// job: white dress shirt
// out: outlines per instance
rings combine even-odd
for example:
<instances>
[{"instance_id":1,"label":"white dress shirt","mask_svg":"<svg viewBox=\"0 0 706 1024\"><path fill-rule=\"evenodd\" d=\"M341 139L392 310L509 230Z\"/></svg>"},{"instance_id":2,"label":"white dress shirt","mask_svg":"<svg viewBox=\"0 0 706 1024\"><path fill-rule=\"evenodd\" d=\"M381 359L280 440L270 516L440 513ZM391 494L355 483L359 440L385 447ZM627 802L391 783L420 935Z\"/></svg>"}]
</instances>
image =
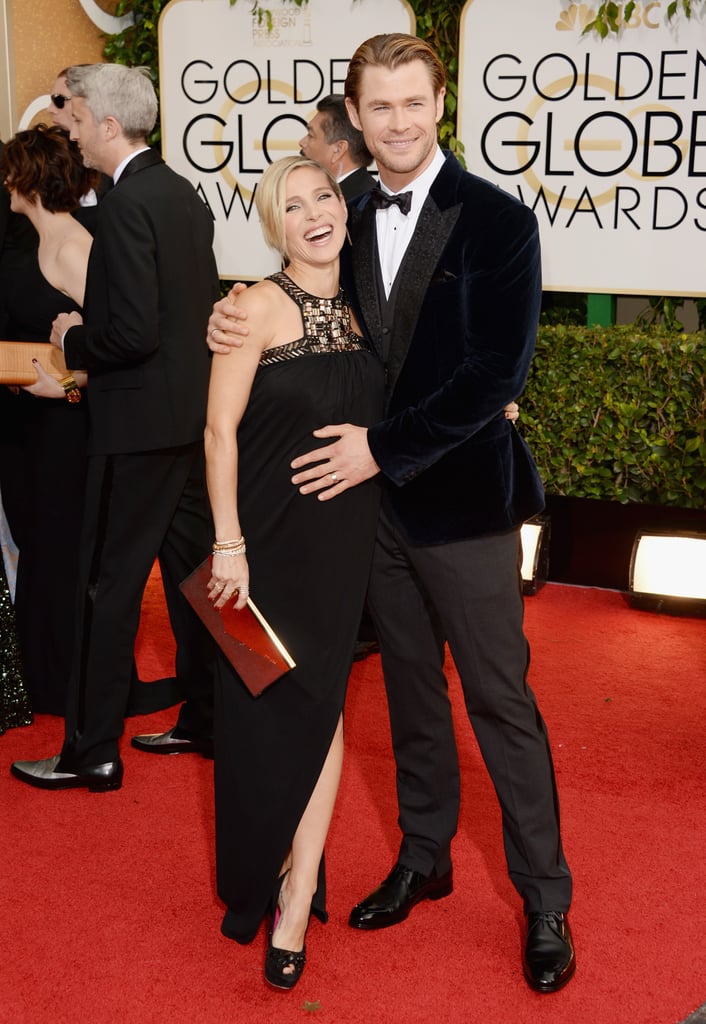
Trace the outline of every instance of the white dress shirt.
<instances>
[{"instance_id":1,"label":"white dress shirt","mask_svg":"<svg viewBox=\"0 0 706 1024\"><path fill-rule=\"evenodd\" d=\"M126 165L140 153L147 151L150 147L144 146L132 152L117 166L113 174L113 184L116 185Z\"/></svg>"},{"instance_id":2,"label":"white dress shirt","mask_svg":"<svg viewBox=\"0 0 706 1024\"><path fill-rule=\"evenodd\" d=\"M395 205L376 211L376 225L378 249L383 283L388 299L394 281L407 248L415 230L418 218L431 186L445 161L442 151L438 146L436 153L430 165L401 192L412 191L411 211L406 215ZM395 194L380 180L380 188L389 195Z\"/></svg>"}]
</instances>

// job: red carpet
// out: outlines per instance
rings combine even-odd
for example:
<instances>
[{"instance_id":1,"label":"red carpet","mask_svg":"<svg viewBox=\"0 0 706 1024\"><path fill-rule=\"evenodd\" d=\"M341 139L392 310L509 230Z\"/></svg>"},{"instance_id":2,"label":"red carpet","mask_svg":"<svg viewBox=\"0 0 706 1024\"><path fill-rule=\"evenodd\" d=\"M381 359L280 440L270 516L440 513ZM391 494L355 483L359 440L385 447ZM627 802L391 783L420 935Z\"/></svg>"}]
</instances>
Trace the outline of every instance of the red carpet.
<instances>
[{"instance_id":1,"label":"red carpet","mask_svg":"<svg viewBox=\"0 0 706 1024\"><path fill-rule=\"evenodd\" d=\"M124 746L126 784L117 794L53 793L31 790L8 775L10 760L48 756L60 748L61 722L43 716L30 728L10 730L0 739L2 820L2 985L0 1021L6 1024L283 1024L310 1018L334 1024L505 1024L677 1024L706 1000L706 749L706 622L632 611L616 593L549 585L527 603L527 631L534 648L531 680L550 728L560 789L566 851L576 879L571 920L578 951L578 974L564 991L543 997L527 989L520 970L521 918L519 902L503 871L499 811L460 708L457 681L452 682L465 775L461 826L454 848L456 890L449 899L419 906L406 923L378 934L355 933L345 925L348 911L390 868L397 848L392 760L377 656L354 667L347 710L347 761L328 849L331 921L326 927L314 920L308 936L309 960L302 982L292 995L270 992L262 980L263 934L250 947L240 948L219 935L221 908L214 892L211 764L197 757L152 758ZM172 645L164 630L159 589L152 587L144 610L139 659L142 677L156 678L169 672ZM128 734L167 728L174 711L128 721Z\"/></svg>"}]
</instances>

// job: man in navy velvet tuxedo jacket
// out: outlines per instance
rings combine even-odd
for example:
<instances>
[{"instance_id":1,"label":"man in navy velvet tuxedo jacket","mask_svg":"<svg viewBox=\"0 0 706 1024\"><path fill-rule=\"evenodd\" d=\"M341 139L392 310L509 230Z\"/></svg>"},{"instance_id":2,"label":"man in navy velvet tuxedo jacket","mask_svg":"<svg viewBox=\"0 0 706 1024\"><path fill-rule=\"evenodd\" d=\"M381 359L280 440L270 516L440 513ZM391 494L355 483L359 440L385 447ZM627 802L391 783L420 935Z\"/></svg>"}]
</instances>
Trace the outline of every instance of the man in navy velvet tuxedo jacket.
<instances>
[{"instance_id":1,"label":"man in navy velvet tuxedo jacket","mask_svg":"<svg viewBox=\"0 0 706 1024\"><path fill-rule=\"evenodd\" d=\"M510 877L523 899L527 928L523 962L526 979L539 992L554 992L572 977L576 962L566 914L571 900L571 877L562 851L555 780L545 726L526 682L528 647L522 629L519 526L544 505L541 483L527 446L502 412L524 387L534 345L541 296L539 239L533 212L486 181L464 172L456 160L437 149L436 125L443 112L444 70L430 46L413 36L377 36L360 45L350 64L346 85L348 113L377 161L382 187L351 203L349 225L353 245L342 256L342 283L386 368L386 403L382 421L368 430L352 425L330 425L316 433L334 443L295 461L294 483L326 500L380 472L385 494L368 594L379 638L392 726L402 838L397 864L381 885L351 911L350 926L368 931L403 921L419 901L447 896L452 890L451 841L457 828L460 784L458 761L443 669L444 643L448 642L462 681L469 717L502 807L504 841Z\"/></svg>"}]
</instances>

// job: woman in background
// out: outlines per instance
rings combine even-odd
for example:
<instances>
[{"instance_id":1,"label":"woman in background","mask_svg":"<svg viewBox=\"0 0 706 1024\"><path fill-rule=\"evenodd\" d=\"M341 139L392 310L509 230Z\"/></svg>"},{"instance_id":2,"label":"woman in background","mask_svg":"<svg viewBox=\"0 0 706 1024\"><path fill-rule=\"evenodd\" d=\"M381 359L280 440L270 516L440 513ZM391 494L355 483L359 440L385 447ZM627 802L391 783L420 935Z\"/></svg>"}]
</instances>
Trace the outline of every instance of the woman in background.
<instances>
[{"instance_id":1,"label":"woman in background","mask_svg":"<svg viewBox=\"0 0 706 1024\"><path fill-rule=\"evenodd\" d=\"M251 328L242 348L213 358L206 430L207 478L216 534L209 594L218 608L228 600L242 609L249 592L295 660L297 666L255 700L224 659L218 662L215 715L216 841L218 891L227 908L221 931L241 943L251 942L268 910L272 913L270 940L265 963L265 979L276 988L292 989L305 964L305 936L311 912L326 921L323 850L337 792L343 753L342 710L370 566L379 499L375 480L349 490L330 503L300 494L291 483L290 461L313 445L312 433L322 422L368 424L378 418L382 404L382 367L361 336L339 284L339 253L345 238L347 211L336 181L317 164L303 157L288 157L269 166L257 187L256 201L266 241L281 254L286 269L248 289L238 297Z\"/></svg>"},{"instance_id":2,"label":"woman in background","mask_svg":"<svg viewBox=\"0 0 706 1024\"><path fill-rule=\"evenodd\" d=\"M32 724L32 715L23 676L16 630L14 609L3 558L0 556L0 736L9 728Z\"/></svg>"},{"instance_id":3,"label":"woman in background","mask_svg":"<svg viewBox=\"0 0 706 1024\"><path fill-rule=\"evenodd\" d=\"M63 386L36 364L37 382L23 389L0 388L0 490L10 530L20 551L17 570L15 609L24 674L33 711L64 715L73 631L76 563L85 480L87 417L80 390L86 377L77 371ZM0 177L9 193L12 212L26 216L38 234L38 248L3 275L0 302L7 340L47 342L56 314L82 307L91 235L72 215L82 195L96 184L96 173L85 168L79 152L63 130L40 125L18 133L6 143L0 159Z\"/></svg>"}]
</instances>

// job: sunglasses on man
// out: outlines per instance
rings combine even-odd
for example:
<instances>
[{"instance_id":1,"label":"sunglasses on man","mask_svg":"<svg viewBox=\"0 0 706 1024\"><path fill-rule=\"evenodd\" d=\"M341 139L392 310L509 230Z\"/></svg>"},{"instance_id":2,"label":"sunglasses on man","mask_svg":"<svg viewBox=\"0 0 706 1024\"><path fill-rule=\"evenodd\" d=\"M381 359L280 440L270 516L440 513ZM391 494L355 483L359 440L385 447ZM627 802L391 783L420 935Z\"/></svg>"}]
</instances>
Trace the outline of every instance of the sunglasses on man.
<instances>
[{"instance_id":1,"label":"sunglasses on man","mask_svg":"<svg viewBox=\"0 0 706 1024\"><path fill-rule=\"evenodd\" d=\"M61 94L51 94L50 98L55 107L60 110L64 108L65 104L71 100L71 96L65 96Z\"/></svg>"}]
</instances>

